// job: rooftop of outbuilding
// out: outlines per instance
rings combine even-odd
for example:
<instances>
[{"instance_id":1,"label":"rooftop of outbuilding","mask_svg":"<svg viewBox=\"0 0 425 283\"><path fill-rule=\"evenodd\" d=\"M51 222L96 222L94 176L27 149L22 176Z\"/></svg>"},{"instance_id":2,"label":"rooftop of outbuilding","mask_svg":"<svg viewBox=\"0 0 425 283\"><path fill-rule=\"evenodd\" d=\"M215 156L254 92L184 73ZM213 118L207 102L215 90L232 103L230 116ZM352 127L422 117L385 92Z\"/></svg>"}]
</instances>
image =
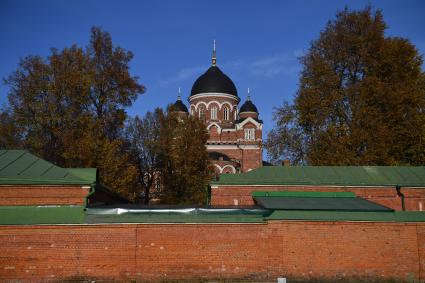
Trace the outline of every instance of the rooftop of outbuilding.
<instances>
[{"instance_id":1,"label":"rooftop of outbuilding","mask_svg":"<svg viewBox=\"0 0 425 283\"><path fill-rule=\"evenodd\" d=\"M360 211L365 212L374 212L393 211L393 209L387 207L358 197L352 192L301 192L280 191L276 192L253 192L252 194L254 199L257 204L266 209L291 211L296 210L300 211L304 210L313 211L349 211L356 212Z\"/></svg>"},{"instance_id":2,"label":"rooftop of outbuilding","mask_svg":"<svg viewBox=\"0 0 425 283\"><path fill-rule=\"evenodd\" d=\"M241 174L224 174L220 175L220 179L211 183L212 186L229 185L285 185L318 186L322 185L337 186L394 186L425 187L425 166L419 166L415 167L411 166L266 166Z\"/></svg>"},{"instance_id":3,"label":"rooftop of outbuilding","mask_svg":"<svg viewBox=\"0 0 425 283\"><path fill-rule=\"evenodd\" d=\"M96 168L62 168L32 154L25 150L0 150L0 185L91 185L96 183L97 172Z\"/></svg>"}]
</instances>

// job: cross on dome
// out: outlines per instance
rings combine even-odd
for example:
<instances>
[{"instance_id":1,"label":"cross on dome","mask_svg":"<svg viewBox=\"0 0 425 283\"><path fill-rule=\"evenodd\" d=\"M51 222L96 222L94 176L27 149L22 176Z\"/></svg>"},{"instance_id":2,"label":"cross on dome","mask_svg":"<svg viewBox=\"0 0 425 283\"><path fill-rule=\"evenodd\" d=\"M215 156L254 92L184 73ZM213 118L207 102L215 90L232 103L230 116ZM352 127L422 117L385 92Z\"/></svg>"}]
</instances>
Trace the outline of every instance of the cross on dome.
<instances>
[{"instance_id":1,"label":"cross on dome","mask_svg":"<svg viewBox=\"0 0 425 283\"><path fill-rule=\"evenodd\" d=\"M213 47L212 62L212 66L216 66L216 42L214 38L213 43Z\"/></svg>"}]
</instances>

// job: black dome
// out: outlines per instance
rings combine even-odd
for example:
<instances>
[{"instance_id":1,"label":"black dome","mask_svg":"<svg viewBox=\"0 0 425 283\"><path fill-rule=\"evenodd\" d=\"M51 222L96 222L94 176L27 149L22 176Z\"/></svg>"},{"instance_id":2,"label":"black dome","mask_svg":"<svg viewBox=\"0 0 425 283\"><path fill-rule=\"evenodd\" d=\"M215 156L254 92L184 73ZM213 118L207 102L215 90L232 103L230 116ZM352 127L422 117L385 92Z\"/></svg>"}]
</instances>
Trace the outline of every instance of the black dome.
<instances>
[{"instance_id":1,"label":"black dome","mask_svg":"<svg viewBox=\"0 0 425 283\"><path fill-rule=\"evenodd\" d=\"M226 75L216 66L211 66L207 71L196 80L192 88L191 92L191 96L201 93L223 93L232 95L237 96L237 91L235 86L231 79Z\"/></svg>"},{"instance_id":2,"label":"black dome","mask_svg":"<svg viewBox=\"0 0 425 283\"><path fill-rule=\"evenodd\" d=\"M251 100L247 100L241 107L239 113L246 112L254 112L258 113L257 107L253 104Z\"/></svg>"},{"instance_id":3,"label":"black dome","mask_svg":"<svg viewBox=\"0 0 425 283\"><path fill-rule=\"evenodd\" d=\"M173 111L181 112L185 112L188 113L188 110L186 106L181 100L182 99L178 99L173 105L172 107Z\"/></svg>"}]
</instances>

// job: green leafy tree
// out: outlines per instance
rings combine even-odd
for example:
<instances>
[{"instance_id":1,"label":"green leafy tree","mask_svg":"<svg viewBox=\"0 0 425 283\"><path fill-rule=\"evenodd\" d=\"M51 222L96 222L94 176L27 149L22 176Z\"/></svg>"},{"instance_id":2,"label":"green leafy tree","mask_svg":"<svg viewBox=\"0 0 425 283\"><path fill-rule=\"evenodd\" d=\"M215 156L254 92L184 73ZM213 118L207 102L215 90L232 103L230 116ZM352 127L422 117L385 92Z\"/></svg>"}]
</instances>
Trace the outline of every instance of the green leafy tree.
<instances>
[{"instance_id":1,"label":"green leafy tree","mask_svg":"<svg viewBox=\"0 0 425 283\"><path fill-rule=\"evenodd\" d=\"M417 50L406 38L384 36L386 27L381 11L373 11L369 6L360 11L351 11L347 9L336 14L336 19L328 23L318 39L312 42L309 51L299 59L303 68L300 75L300 85L293 104L285 104L277 109L274 117L276 124L268 136L266 145L270 158L275 161L279 159L289 157L293 163L305 163L317 165L423 165L425 161L425 104L424 75L421 70L422 59Z\"/></svg>"},{"instance_id":2,"label":"green leafy tree","mask_svg":"<svg viewBox=\"0 0 425 283\"><path fill-rule=\"evenodd\" d=\"M85 49L74 45L61 51L52 48L50 56L43 58L39 56L29 56L21 60L17 69L5 81L10 87L9 99L10 113L8 117L14 126L21 146L42 157L61 166L70 167L99 167L103 183L124 194L129 185L133 183L136 176L135 167L129 162L129 156L125 151L122 135L126 113L125 109L131 105L138 95L144 92L144 86L138 83L138 78L130 75L129 63L133 56L131 52L113 45L110 35L97 27L92 27L90 43Z\"/></svg>"}]
</instances>

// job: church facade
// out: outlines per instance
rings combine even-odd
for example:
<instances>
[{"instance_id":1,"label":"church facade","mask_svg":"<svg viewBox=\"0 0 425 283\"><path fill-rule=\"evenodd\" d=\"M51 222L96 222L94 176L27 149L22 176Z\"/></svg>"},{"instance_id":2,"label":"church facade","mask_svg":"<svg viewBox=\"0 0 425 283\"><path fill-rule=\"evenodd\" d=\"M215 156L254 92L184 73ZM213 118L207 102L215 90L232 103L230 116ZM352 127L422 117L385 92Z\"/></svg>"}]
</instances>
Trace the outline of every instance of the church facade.
<instances>
[{"instance_id":1,"label":"church facade","mask_svg":"<svg viewBox=\"0 0 425 283\"><path fill-rule=\"evenodd\" d=\"M197 117L205 122L209 135L206 147L217 174L230 174L247 172L262 166L262 129L263 123L259 118L259 113L257 108L250 99L249 89L247 98L240 108L238 106L241 100L238 94L236 86L230 78L220 70L216 63L216 53L214 47L212 59L212 63L208 70L195 81L188 99L189 104L189 108L178 98L174 105L174 109L178 110L183 115L189 115Z\"/></svg>"}]
</instances>

